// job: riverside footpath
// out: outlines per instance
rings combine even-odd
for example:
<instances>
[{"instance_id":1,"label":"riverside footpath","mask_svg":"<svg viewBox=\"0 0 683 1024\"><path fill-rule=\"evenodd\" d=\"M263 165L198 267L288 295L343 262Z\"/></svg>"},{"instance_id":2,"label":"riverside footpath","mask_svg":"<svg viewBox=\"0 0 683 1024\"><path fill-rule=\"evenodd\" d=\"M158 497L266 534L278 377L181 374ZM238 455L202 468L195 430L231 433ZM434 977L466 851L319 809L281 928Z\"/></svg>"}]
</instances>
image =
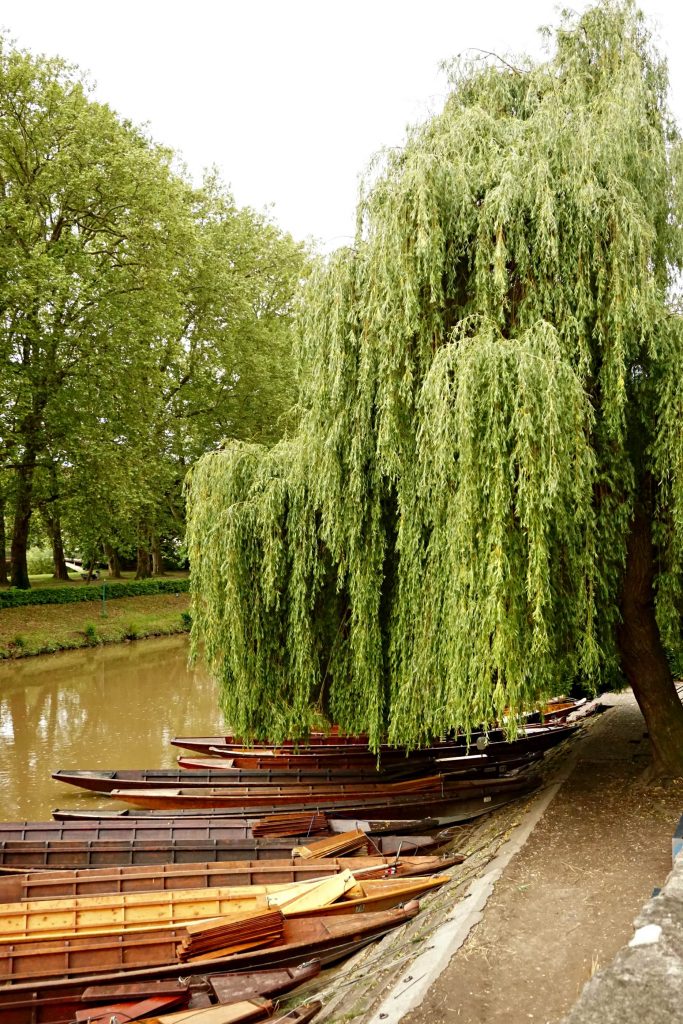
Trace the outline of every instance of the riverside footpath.
<instances>
[{"instance_id":1,"label":"riverside footpath","mask_svg":"<svg viewBox=\"0 0 683 1024\"><path fill-rule=\"evenodd\" d=\"M662 885L671 869L671 837L683 810L683 786L675 784L665 789L646 787L641 780L650 757L643 719L631 693L606 697L611 706L577 739L557 768L564 780L524 843L503 872L477 923L415 1009L403 1018L409 1024L457 1022L463 1024L557 1024L571 1009L594 972L608 965L633 936L633 923L655 887Z\"/></svg>"},{"instance_id":2,"label":"riverside footpath","mask_svg":"<svg viewBox=\"0 0 683 1024\"><path fill-rule=\"evenodd\" d=\"M614 957L633 939L635 918L671 871L672 834L683 811L683 783L663 788L646 787L642 779L649 761L649 746L642 717L631 693L603 696L607 711L586 722L577 737L544 759L542 787L527 801L515 801L459 834L452 847L467 855L467 861L450 871L451 882L426 901L418 918L357 955L329 979L320 995L325 1005L319 1019L326 1024L528 1024L560 1024L572 1010L587 982L613 972ZM618 1011L618 1024L670 1024L683 1016L660 1011L661 1001L647 1013ZM581 1010L565 1024L614 1024L604 1008L595 1016ZM628 986L621 971L613 985L639 988L641 974L631 972ZM669 1002L677 996L667 981ZM666 898L658 906L670 908L673 900ZM683 935L683 897L679 916Z\"/></svg>"}]
</instances>

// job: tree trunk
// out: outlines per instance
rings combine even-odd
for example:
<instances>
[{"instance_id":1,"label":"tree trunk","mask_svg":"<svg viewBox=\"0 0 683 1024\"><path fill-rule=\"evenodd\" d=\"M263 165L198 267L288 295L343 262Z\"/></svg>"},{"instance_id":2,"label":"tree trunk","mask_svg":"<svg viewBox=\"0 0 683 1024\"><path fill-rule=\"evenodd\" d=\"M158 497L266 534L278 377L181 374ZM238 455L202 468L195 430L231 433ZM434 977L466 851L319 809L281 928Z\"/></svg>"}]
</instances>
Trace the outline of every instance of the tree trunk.
<instances>
[{"instance_id":1,"label":"tree trunk","mask_svg":"<svg viewBox=\"0 0 683 1024\"><path fill-rule=\"evenodd\" d=\"M153 534L152 541L152 572L154 576L165 576L163 561L163 557L158 537Z\"/></svg>"},{"instance_id":2,"label":"tree trunk","mask_svg":"<svg viewBox=\"0 0 683 1024\"><path fill-rule=\"evenodd\" d=\"M11 551L11 585L21 589L30 589L30 584L27 563L27 553L29 528L32 510L33 476L35 461L26 457L24 464L17 471L17 487Z\"/></svg>"},{"instance_id":3,"label":"tree trunk","mask_svg":"<svg viewBox=\"0 0 683 1024\"><path fill-rule=\"evenodd\" d=\"M9 582L7 571L6 550L5 509L5 501L4 496L0 495L0 585L7 585Z\"/></svg>"},{"instance_id":4,"label":"tree trunk","mask_svg":"<svg viewBox=\"0 0 683 1024\"><path fill-rule=\"evenodd\" d=\"M638 500L627 541L627 557L620 604L622 622L618 630L618 642L623 670L631 686L645 720L653 751L652 777L683 777L683 709L664 650L656 621L653 584L655 564L650 515L645 502Z\"/></svg>"},{"instance_id":5,"label":"tree trunk","mask_svg":"<svg viewBox=\"0 0 683 1024\"><path fill-rule=\"evenodd\" d=\"M150 554L148 548L145 546L138 546L137 551L137 558L136 579L146 579L151 577Z\"/></svg>"},{"instance_id":6,"label":"tree trunk","mask_svg":"<svg viewBox=\"0 0 683 1024\"><path fill-rule=\"evenodd\" d=\"M109 577L112 579L122 579L120 561L117 553L110 543L106 542L104 544L104 551L108 563Z\"/></svg>"},{"instance_id":7,"label":"tree trunk","mask_svg":"<svg viewBox=\"0 0 683 1024\"><path fill-rule=\"evenodd\" d=\"M59 492L56 463L52 462L49 472L50 484L50 500L44 503L41 509L42 518L52 547L54 569L53 578L65 582L71 582L65 561L61 525L59 501Z\"/></svg>"},{"instance_id":8,"label":"tree trunk","mask_svg":"<svg viewBox=\"0 0 683 1024\"><path fill-rule=\"evenodd\" d=\"M44 509L42 517L51 543L52 548L54 569L53 578L62 581L71 582L65 560L60 517L56 502L51 510Z\"/></svg>"}]
</instances>

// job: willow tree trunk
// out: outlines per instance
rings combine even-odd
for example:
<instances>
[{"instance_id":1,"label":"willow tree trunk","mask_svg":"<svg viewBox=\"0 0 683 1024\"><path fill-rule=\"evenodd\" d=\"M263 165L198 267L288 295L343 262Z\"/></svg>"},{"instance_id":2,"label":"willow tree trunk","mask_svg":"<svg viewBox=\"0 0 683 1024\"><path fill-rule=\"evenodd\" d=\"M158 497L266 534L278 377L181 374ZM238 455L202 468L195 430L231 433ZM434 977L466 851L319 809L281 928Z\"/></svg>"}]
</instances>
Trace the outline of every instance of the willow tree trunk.
<instances>
[{"instance_id":1,"label":"willow tree trunk","mask_svg":"<svg viewBox=\"0 0 683 1024\"><path fill-rule=\"evenodd\" d=\"M651 742L653 757L651 773L654 777L683 777L683 709L662 643L656 619L653 583L655 567L655 556L651 527L651 517L645 501L638 501L627 542L627 557L620 606L622 622L617 633L623 671L631 686L645 720Z\"/></svg>"},{"instance_id":2,"label":"willow tree trunk","mask_svg":"<svg viewBox=\"0 0 683 1024\"><path fill-rule=\"evenodd\" d=\"M112 579L121 579L121 567L119 557L115 549L108 542L104 542L104 550L108 565L109 577Z\"/></svg>"}]
</instances>

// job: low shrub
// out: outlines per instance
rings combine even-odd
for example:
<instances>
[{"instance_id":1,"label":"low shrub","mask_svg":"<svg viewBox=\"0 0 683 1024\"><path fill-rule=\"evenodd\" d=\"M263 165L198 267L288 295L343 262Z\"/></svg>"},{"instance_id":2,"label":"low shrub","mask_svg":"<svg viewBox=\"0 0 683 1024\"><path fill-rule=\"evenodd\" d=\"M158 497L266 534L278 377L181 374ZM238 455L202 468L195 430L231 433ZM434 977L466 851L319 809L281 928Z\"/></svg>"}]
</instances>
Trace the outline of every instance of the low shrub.
<instances>
[{"instance_id":1,"label":"low shrub","mask_svg":"<svg viewBox=\"0 0 683 1024\"><path fill-rule=\"evenodd\" d=\"M165 593L181 593L189 591L189 579L165 578L145 580L83 584L25 590L13 588L6 591L0 591L0 609L30 605L61 604L101 600L104 588L106 599L151 595Z\"/></svg>"},{"instance_id":2,"label":"low shrub","mask_svg":"<svg viewBox=\"0 0 683 1024\"><path fill-rule=\"evenodd\" d=\"M86 639L90 645L95 645L99 642L99 638L96 627L93 623L88 623L85 628L84 632Z\"/></svg>"}]
</instances>

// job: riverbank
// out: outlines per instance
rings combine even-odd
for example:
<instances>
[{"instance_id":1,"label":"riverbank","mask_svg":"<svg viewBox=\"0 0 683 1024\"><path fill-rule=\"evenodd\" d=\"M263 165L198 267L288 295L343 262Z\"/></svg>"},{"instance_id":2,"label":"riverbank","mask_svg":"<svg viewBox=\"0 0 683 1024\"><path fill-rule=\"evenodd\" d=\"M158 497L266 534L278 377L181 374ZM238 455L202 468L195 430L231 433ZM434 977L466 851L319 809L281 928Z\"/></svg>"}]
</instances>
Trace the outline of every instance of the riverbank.
<instances>
[{"instance_id":1,"label":"riverbank","mask_svg":"<svg viewBox=\"0 0 683 1024\"><path fill-rule=\"evenodd\" d=\"M39 605L5 609L0 612L0 659L13 659L120 642L148 637L173 635L189 631L189 593L178 593L108 599L104 605L98 602L58 605Z\"/></svg>"},{"instance_id":2,"label":"riverbank","mask_svg":"<svg viewBox=\"0 0 683 1024\"><path fill-rule=\"evenodd\" d=\"M611 960L633 935L633 921L655 886L662 885L671 867L671 836L682 811L683 787L676 783L665 789L644 786L643 775L650 756L643 720L631 693L605 696L611 710L587 723L579 736L544 760L545 787L529 800L525 811L519 803L496 814L457 848L462 852L477 851L450 873L454 881L424 902L423 912L409 925L351 961L330 989L321 1019L330 1024L354 1019L360 1024L457 1024L559 1024L593 974Z\"/></svg>"}]
</instances>

